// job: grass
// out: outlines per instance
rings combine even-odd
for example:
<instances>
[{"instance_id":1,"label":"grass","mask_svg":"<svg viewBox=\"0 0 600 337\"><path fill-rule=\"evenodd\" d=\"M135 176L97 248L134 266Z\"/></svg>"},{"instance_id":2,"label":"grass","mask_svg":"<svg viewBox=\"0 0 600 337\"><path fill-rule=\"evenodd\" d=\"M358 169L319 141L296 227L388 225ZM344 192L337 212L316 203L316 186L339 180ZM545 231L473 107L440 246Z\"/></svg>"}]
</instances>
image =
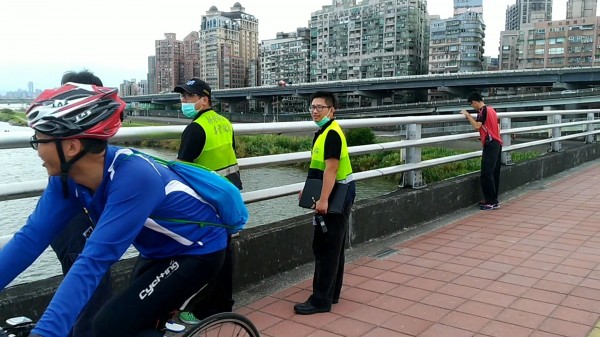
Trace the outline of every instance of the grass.
<instances>
[{"instance_id":1,"label":"grass","mask_svg":"<svg viewBox=\"0 0 600 337\"><path fill-rule=\"evenodd\" d=\"M295 137L276 135L259 135L255 136L236 136L236 154L238 158L242 158L307 151L311 151L312 137ZM422 170L423 177L426 182L440 181L480 170L480 158L474 158L428 168ZM351 158L354 173L386 167L399 165L402 163L400 151L388 151L386 152L355 156ZM174 151L178 151L180 144L180 139L171 139L167 140L150 140L127 142L121 144L128 146L157 147ZM470 150L462 150L443 148L422 148L421 157L422 161L470 152ZM17 112L3 108L0 112L0 120L15 125L27 126L25 112ZM519 162L539 157L542 153L533 151L525 152L512 152L512 162ZM123 127L146 126L156 126L162 124L154 122L125 120ZM396 181L400 178L400 174L388 176L386 178ZM304 162L293 165L305 168L309 166L309 162ZM376 142L383 142L383 139L376 139Z\"/></svg>"},{"instance_id":2,"label":"grass","mask_svg":"<svg viewBox=\"0 0 600 337\"><path fill-rule=\"evenodd\" d=\"M238 158L243 158L279 154L307 151L311 151L312 137L294 137L275 135L258 135L256 136L242 136L236 137L236 154ZM470 173L479 171L481 158L479 157L427 168L422 170L424 180L429 183L443 180ZM354 173L403 164L400 151L388 151L384 152L353 156L351 160ZM433 147L426 147L421 149L421 157L423 161L471 152L473 150L464 150ZM130 142L125 144L148 147L158 147L175 151L179 150L180 140L151 140L150 141ZM542 153L535 151L513 152L512 157L513 162L519 162L539 157ZM292 165L308 169L309 165L308 161ZM387 176L386 178L395 181L400 180L400 174Z\"/></svg>"},{"instance_id":3,"label":"grass","mask_svg":"<svg viewBox=\"0 0 600 337\"><path fill-rule=\"evenodd\" d=\"M12 125L19 126L27 126L27 120L24 112L19 111L15 111L8 109L1 109L0 112L0 121L2 122L6 122Z\"/></svg>"}]
</instances>

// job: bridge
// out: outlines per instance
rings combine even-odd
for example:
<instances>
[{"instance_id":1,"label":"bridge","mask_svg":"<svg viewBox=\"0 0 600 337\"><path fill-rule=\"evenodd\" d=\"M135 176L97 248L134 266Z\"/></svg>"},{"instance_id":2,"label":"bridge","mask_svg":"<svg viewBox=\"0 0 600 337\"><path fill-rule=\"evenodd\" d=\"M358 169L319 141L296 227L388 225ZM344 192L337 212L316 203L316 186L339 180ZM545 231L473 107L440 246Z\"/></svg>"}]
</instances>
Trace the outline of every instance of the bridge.
<instances>
[{"instance_id":1,"label":"bridge","mask_svg":"<svg viewBox=\"0 0 600 337\"><path fill-rule=\"evenodd\" d=\"M546 86L572 90L586 88L600 83L600 67L578 67L572 68L493 71L427 75L404 76L396 77L350 80L308 83L289 85L284 87L276 86L267 86L213 90L213 98L218 101L234 103L251 99L272 102L274 96L291 96L307 98L315 91L320 90L333 92L354 94L372 98L380 98L389 96L395 91L404 90L435 89L452 93L462 96L475 89L494 87L509 87ZM179 95L175 93L162 93L162 94L131 96L122 98L127 102L150 103L168 105L179 103ZM266 105L272 109L271 104Z\"/></svg>"},{"instance_id":2,"label":"bridge","mask_svg":"<svg viewBox=\"0 0 600 337\"><path fill-rule=\"evenodd\" d=\"M293 303L305 301L309 294L311 281L311 233L310 214L246 230L233 243L236 260L236 283L240 288L236 310L252 319L266 337L285 336L292 330L295 336L481 336L596 336L600 310L597 305L600 294L598 271L600 264L599 233L599 190L590 186L600 178L600 146L595 140L598 110L501 113L502 137L505 142L501 186L501 209L485 212L475 210L472 205L480 199L477 173L430 185L421 179L420 172L424 168L481 156L479 151L422 161L420 147L477 137L472 131L436 137L421 137L421 125L465 121L463 116L425 116L341 121L344 128L405 125L408 131L406 140L351 147L351 156L373 152L406 150L407 158L404 164L356 173L357 181L404 171L406 184L415 187L357 203L353 210L347 243L350 249L341 301L333 306L332 312L309 317L294 315ZM51 295L59 279L52 279L14 287L0 294L0 318L5 318L13 310L34 316ZM234 125L237 134L274 133L315 130L313 123L269 123L258 125ZM184 127L127 128L119 131L118 140L174 138ZM310 160L309 152L240 159L242 169ZM45 185L35 182L0 185L0 201L38 195ZM303 185L299 183L264 190L244 192L244 200L251 202L297 193ZM534 160L513 164L507 154L517 150L546 144L552 151ZM26 147L30 133L0 134L0 148ZM511 134L530 134L550 130L552 137L511 144ZM513 122L517 119L541 117L552 122L535 125ZM127 260L114 272L121 283L126 279ZM286 284L273 284L278 280Z\"/></svg>"},{"instance_id":3,"label":"bridge","mask_svg":"<svg viewBox=\"0 0 600 337\"><path fill-rule=\"evenodd\" d=\"M26 98L21 99L11 98L0 98L0 104L4 104L9 105L13 104L16 105L30 105L33 100L34 99Z\"/></svg>"}]
</instances>

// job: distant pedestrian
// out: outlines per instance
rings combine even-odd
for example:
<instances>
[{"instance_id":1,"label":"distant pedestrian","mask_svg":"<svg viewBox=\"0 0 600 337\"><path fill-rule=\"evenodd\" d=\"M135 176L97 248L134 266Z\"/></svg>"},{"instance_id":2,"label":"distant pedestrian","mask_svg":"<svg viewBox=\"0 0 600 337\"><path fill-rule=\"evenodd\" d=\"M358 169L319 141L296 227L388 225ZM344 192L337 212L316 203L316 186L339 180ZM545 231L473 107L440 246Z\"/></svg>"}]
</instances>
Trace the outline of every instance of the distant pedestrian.
<instances>
[{"instance_id":1,"label":"distant pedestrian","mask_svg":"<svg viewBox=\"0 0 600 337\"><path fill-rule=\"evenodd\" d=\"M468 120L474 129L478 130L483 148L481 162L481 186L484 199L477 204L483 210L493 210L500 207L498 196L500 176L502 147L503 143L500 137L497 112L491 107L484 104L481 94L474 92L469 95L467 99L471 106L478 111L477 119L474 119L469 112L462 110L461 112Z\"/></svg>"},{"instance_id":2,"label":"distant pedestrian","mask_svg":"<svg viewBox=\"0 0 600 337\"><path fill-rule=\"evenodd\" d=\"M180 94L181 102L181 111L186 117L192 119L191 123L184 129L177 159L183 161L196 163L215 171L226 178L241 190L242 184L236 156L233 128L229 120L215 112L212 107L211 88L208 83L198 78L194 78L181 85L175 86L174 91ZM232 311L235 302L233 298L233 257L231 247L231 235L228 235L225 260L218 274L208 285L207 289L191 300L185 311L181 312L179 316L182 321L188 324L197 324L201 320L213 314Z\"/></svg>"},{"instance_id":3,"label":"distant pedestrian","mask_svg":"<svg viewBox=\"0 0 600 337\"><path fill-rule=\"evenodd\" d=\"M315 92L311 97L310 111L313 121L320 127L314 137L310 167L306 179L321 180L320 198L313 199L315 212L314 219L312 248L315 259L315 266L313 279L312 294L306 301L295 305L294 309L297 314L308 315L330 311L332 304L338 303L342 289L345 262L344 247L347 234L347 227L350 213L355 197L355 182L353 181L352 170L347 144L344 133L334 117L337 101L336 96L329 92ZM341 212L337 215L331 212L329 201L334 194L334 188L336 184L347 184L347 192Z\"/></svg>"}]
</instances>

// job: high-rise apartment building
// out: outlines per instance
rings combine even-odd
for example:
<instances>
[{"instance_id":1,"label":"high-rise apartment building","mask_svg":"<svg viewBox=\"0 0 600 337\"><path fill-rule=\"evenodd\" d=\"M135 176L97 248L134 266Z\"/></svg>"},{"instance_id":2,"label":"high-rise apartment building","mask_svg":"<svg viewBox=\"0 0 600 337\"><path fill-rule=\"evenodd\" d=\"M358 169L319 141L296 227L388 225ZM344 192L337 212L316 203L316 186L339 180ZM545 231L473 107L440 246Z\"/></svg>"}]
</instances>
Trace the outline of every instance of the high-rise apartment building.
<instances>
[{"instance_id":1,"label":"high-rise apartment building","mask_svg":"<svg viewBox=\"0 0 600 337\"><path fill-rule=\"evenodd\" d=\"M517 58L516 69L556 68L579 66L583 67L600 65L600 43L600 18L592 15L592 17L536 23L525 25L518 32L516 51ZM505 51L505 45L502 40L501 50ZM504 71L512 68L503 68Z\"/></svg>"},{"instance_id":2,"label":"high-rise apartment building","mask_svg":"<svg viewBox=\"0 0 600 337\"><path fill-rule=\"evenodd\" d=\"M200 39L200 77L216 89L243 87L249 85L250 71L257 67L251 63L258 61L258 19L252 15L245 13L245 8L238 2L232 7L230 12L219 11L216 6L212 6L202 17L199 39Z\"/></svg>"},{"instance_id":3,"label":"high-rise apartment building","mask_svg":"<svg viewBox=\"0 0 600 337\"><path fill-rule=\"evenodd\" d=\"M182 82L184 78L183 73L183 65L182 61L184 48L183 46L183 42L176 39L176 34L172 33L165 33L165 39L155 41L155 53L156 61L155 65L156 71L156 81L155 79L157 93L170 92L172 91L174 87Z\"/></svg>"},{"instance_id":4,"label":"high-rise apartment building","mask_svg":"<svg viewBox=\"0 0 600 337\"><path fill-rule=\"evenodd\" d=\"M483 6L482 1L484 0L454 0L454 16L455 16L469 12L469 13L473 12L482 14L483 12Z\"/></svg>"},{"instance_id":5,"label":"high-rise apartment building","mask_svg":"<svg viewBox=\"0 0 600 337\"><path fill-rule=\"evenodd\" d=\"M134 96L142 94L142 91L135 79L130 79L132 80L124 80L119 86L119 94L121 97L130 96Z\"/></svg>"},{"instance_id":6,"label":"high-rise apartment building","mask_svg":"<svg viewBox=\"0 0 600 337\"><path fill-rule=\"evenodd\" d=\"M200 77L200 47L199 34L197 31L193 31L186 36L183 40L183 58L182 60L184 68L184 73L183 78L181 82L196 77Z\"/></svg>"},{"instance_id":7,"label":"high-rise apartment building","mask_svg":"<svg viewBox=\"0 0 600 337\"><path fill-rule=\"evenodd\" d=\"M520 30L521 25L531 23L547 21L552 21L552 0L516 0L515 4L507 7L505 27L506 30Z\"/></svg>"},{"instance_id":8,"label":"high-rise apartment building","mask_svg":"<svg viewBox=\"0 0 600 337\"><path fill-rule=\"evenodd\" d=\"M597 0L568 0L567 4L566 19L573 19L596 16L597 6Z\"/></svg>"},{"instance_id":9,"label":"high-rise apartment building","mask_svg":"<svg viewBox=\"0 0 600 337\"><path fill-rule=\"evenodd\" d=\"M429 74L482 71L484 67L484 47L485 25L483 21L483 7L482 0L454 0L454 15L452 18L440 20L432 20L430 24L429 57Z\"/></svg>"},{"instance_id":10,"label":"high-rise apartment building","mask_svg":"<svg viewBox=\"0 0 600 337\"><path fill-rule=\"evenodd\" d=\"M499 70L506 70L517 69L518 57L518 53L517 46L518 48L519 30L509 30L501 32L500 43Z\"/></svg>"},{"instance_id":11,"label":"high-rise apartment building","mask_svg":"<svg viewBox=\"0 0 600 337\"><path fill-rule=\"evenodd\" d=\"M465 72L482 71L484 66L484 38L485 27L481 12L465 12L448 19L432 21L430 30L431 32L429 56L429 74Z\"/></svg>"},{"instance_id":12,"label":"high-rise apartment building","mask_svg":"<svg viewBox=\"0 0 600 337\"><path fill-rule=\"evenodd\" d=\"M194 31L189 34L181 41L176 39L176 34L170 33L165 33L165 39L155 41L155 56L150 56L148 60L148 85L151 92L156 93L171 92L175 86L184 82L188 79L200 76L200 48L199 33Z\"/></svg>"},{"instance_id":13,"label":"high-rise apartment building","mask_svg":"<svg viewBox=\"0 0 600 337\"><path fill-rule=\"evenodd\" d=\"M148 94L154 94L158 93L156 83L156 56L149 56L148 59L148 71L147 75L148 89Z\"/></svg>"},{"instance_id":14,"label":"high-rise apartment building","mask_svg":"<svg viewBox=\"0 0 600 337\"><path fill-rule=\"evenodd\" d=\"M508 6L507 7L505 17L505 31L518 30L520 26L519 15L519 8L518 4L519 0L516 1L518 2L512 5Z\"/></svg>"},{"instance_id":15,"label":"high-rise apartment building","mask_svg":"<svg viewBox=\"0 0 600 337\"><path fill-rule=\"evenodd\" d=\"M426 69L426 48L424 44L427 20L427 0L364 0L359 3L355 0L333 0L331 5L323 6L322 9L311 14L310 29L311 33L310 82L383 77L422 74Z\"/></svg>"},{"instance_id":16,"label":"high-rise apartment building","mask_svg":"<svg viewBox=\"0 0 600 337\"><path fill-rule=\"evenodd\" d=\"M305 83L310 81L310 28L298 28L296 32L284 33L283 32L277 33L276 39L264 40L261 42L260 51L261 85L277 85L282 80L289 84Z\"/></svg>"}]
</instances>

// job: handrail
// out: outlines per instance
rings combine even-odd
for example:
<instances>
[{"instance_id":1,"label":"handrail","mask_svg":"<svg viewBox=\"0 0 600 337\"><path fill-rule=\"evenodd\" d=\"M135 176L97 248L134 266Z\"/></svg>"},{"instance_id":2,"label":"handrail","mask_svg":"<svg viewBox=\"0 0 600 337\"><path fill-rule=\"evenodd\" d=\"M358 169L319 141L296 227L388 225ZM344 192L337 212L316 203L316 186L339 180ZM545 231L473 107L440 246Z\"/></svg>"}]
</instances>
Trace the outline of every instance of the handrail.
<instances>
[{"instance_id":1,"label":"handrail","mask_svg":"<svg viewBox=\"0 0 600 337\"><path fill-rule=\"evenodd\" d=\"M498 118L508 124L510 128L502 130L501 134L507 143L503 148L503 155L511 151L544 144L557 144L564 140L585 137L586 141L600 133L600 130L594 130L594 124L600 123L595 117L600 111L596 109L588 110L557 110L534 112L529 111L498 113ZM420 131L414 139L367 145L350 147L349 151L352 156L356 155L402 149L418 149L425 145L478 137L478 132L472 132L425 138L420 138ZM375 118L360 120L340 120L339 122L343 128L422 125L464 121L464 116L455 114L442 116L423 116L380 118ZM477 157L481 156L481 150L467 153L423 161L411 162L399 165L355 173L355 180L369 179L404 172L416 172L429 167ZM236 135L246 135L270 133L303 132L316 131L316 126L311 122L288 122L278 123L233 124ZM161 126L159 127L134 127L121 129L113 140L117 142L150 139L166 139L179 138L185 126ZM39 196L46 187L47 179L0 185L0 201ZM239 159L239 164L242 169L292 163L310 160L310 151ZM242 193L245 203L251 203L296 194L303 188L303 182ZM543 125L511 128L511 118L523 118L570 115L580 115L587 114L587 120L562 123L555 123ZM564 136L554 131L552 138L511 145L509 135L567 128L581 126L588 130ZM0 134L0 149L29 147L30 131L15 131ZM0 248L7 242L11 235L0 236Z\"/></svg>"},{"instance_id":2,"label":"handrail","mask_svg":"<svg viewBox=\"0 0 600 337\"><path fill-rule=\"evenodd\" d=\"M561 115L588 115L588 120L572 122L513 128L502 130L501 135L532 132L572 126L592 126L600 121L589 117L600 113L598 109L564 110L508 112L498 113L499 119L504 119ZM424 125L460 121L466 124L464 116L457 114L452 115L424 116L413 116L348 120L339 120L342 128L377 127L408 125ZM349 151L351 155L357 155L402 149L419 148L426 145L478 137L477 131L452 135L423 138L405 140L383 143L350 147ZM354 174L356 180L368 179L379 176L411 171L479 156L482 151L475 151L464 154L424 161L414 162ZM247 135L271 133L310 132L317 128L313 122L284 122L276 123L233 124L236 135ZM122 128L114 138L115 142L147 139L166 139L179 138L185 126L140 127ZM310 151L238 159L241 169L287 164L310 160ZM0 184L0 201L39 196L45 188L47 180ZM243 197L247 203L251 203L296 193L301 190L303 182L256 191L244 192ZM0 149L29 147L30 132L24 130L0 134ZM508 144L503 149L504 153L537 145L559 142L565 140L596 135L600 130L583 132L515 145Z\"/></svg>"}]
</instances>

